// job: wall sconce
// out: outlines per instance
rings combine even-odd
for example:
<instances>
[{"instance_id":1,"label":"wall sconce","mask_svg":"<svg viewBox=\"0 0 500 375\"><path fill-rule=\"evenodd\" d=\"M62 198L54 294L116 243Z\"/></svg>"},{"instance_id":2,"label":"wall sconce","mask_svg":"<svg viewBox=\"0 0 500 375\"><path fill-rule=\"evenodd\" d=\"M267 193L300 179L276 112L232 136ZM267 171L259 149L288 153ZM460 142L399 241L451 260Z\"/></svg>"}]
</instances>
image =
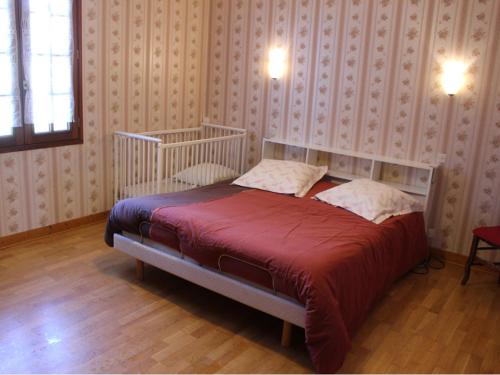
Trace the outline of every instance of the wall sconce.
<instances>
[{"instance_id":1,"label":"wall sconce","mask_svg":"<svg viewBox=\"0 0 500 375\"><path fill-rule=\"evenodd\" d=\"M269 54L268 69L270 77L274 80L279 79L284 75L286 68L286 50L283 48L276 47L270 49Z\"/></svg>"},{"instance_id":2,"label":"wall sconce","mask_svg":"<svg viewBox=\"0 0 500 375\"><path fill-rule=\"evenodd\" d=\"M452 60L446 62L443 64L442 85L445 92L450 96L454 96L460 89L464 85L465 81L465 74L467 66L464 62Z\"/></svg>"}]
</instances>

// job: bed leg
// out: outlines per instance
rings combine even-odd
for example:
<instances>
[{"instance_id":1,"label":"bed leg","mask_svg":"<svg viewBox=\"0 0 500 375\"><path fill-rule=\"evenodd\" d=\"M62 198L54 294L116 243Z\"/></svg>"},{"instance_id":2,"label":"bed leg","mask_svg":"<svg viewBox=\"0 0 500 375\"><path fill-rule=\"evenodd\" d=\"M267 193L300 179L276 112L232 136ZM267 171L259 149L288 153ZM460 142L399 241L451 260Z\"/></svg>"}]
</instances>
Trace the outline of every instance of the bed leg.
<instances>
[{"instance_id":1,"label":"bed leg","mask_svg":"<svg viewBox=\"0 0 500 375\"><path fill-rule=\"evenodd\" d=\"M138 259L136 259L136 275L137 279L142 280L144 280L144 262Z\"/></svg>"},{"instance_id":2,"label":"bed leg","mask_svg":"<svg viewBox=\"0 0 500 375\"><path fill-rule=\"evenodd\" d=\"M281 340L281 345L284 347L289 347L291 343L292 325L292 324L286 321L283 321L282 333Z\"/></svg>"}]
</instances>

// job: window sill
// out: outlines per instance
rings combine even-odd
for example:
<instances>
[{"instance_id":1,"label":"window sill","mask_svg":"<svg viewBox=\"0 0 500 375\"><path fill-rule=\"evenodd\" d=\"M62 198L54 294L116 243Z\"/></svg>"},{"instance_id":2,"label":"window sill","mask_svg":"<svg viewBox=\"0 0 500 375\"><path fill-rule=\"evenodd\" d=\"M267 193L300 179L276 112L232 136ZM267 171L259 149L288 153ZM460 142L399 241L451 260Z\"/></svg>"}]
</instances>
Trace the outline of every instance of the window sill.
<instances>
[{"instance_id":1,"label":"window sill","mask_svg":"<svg viewBox=\"0 0 500 375\"><path fill-rule=\"evenodd\" d=\"M0 154L5 153L24 151L38 149L58 147L66 146L71 145L83 144L83 139L67 139L69 140L57 141L52 141L37 143L20 145L4 146L0 146Z\"/></svg>"}]
</instances>

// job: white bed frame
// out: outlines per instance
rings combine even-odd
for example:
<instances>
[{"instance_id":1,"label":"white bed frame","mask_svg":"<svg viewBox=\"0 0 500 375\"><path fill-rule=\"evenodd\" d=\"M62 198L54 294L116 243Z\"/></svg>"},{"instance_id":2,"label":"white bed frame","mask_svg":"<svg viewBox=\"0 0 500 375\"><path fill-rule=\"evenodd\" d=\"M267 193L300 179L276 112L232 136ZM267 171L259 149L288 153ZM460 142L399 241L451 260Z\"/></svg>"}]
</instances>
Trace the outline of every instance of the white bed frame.
<instances>
[{"instance_id":1,"label":"white bed frame","mask_svg":"<svg viewBox=\"0 0 500 375\"><path fill-rule=\"evenodd\" d=\"M291 324L301 327L305 327L305 310L303 306L290 298L267 289L254 285L200 264L193 260L182 255L176 250L147 239L142 240L138 236L128 233L114 235L114 247L136 259L136 272L139 279L144 277L144 263L149 264L198 285L281 319L285 322L282 337L282 344L287 347L290 342Z\"/></svg>"},{"instance_id":2,"label":"white bed frame","mask_svg":"<svg viewBox=\"0 0 500 375\"><path fill-rule=\"evenodd\" d=\"M128 254L136 259L136 271L138 278L142 279L144 275L144 264L147 263L179 277L283 320L283 327L281 341L282 346L290 346L291 332L293 325L305 327L305 310L304 306L288 297L258 286L216 270L200 265L195 261L183 256L176 250L147 239L143 239L133 234L126 233L122 235L114 234L114 247L119 250ZM371 161L370 177L384 183L398 187L402 190L423 198L425 202L425 208L427 212L433 188L432 184L436 166L422 163L387 158L375 155L361 154L341 150L312 146L300 145L276 139L264 139L262 154L264 158L275 158L280 146L288 146L302 149L305 154L305 162L317 164L321 153L331 157L340 156ZM423 186L402 185L381 179L381 171L385 163L397 166L415 168L421 173L427 173L427 184ZM333 177L345 181L361 177L331 168L327 174Z\"/></svg>"},{"instance_id":3,"label":"white bed frame","mask_svg":"<svg viewBox=\"0 0 500 375\"><path fill-rule=\"evenodd\" d=\"M333 177L338 183L346 182L361 178L368 178L383 183L421 199L424 205L424 214L428 214L432 196L436 173L440 163L431 164L408 160L392 158L378 155L321 146L290 142L285 140L264 138L262 148L262 157L270 159L284 159L289 154L295 154L298 161L313 165L329 165L327 175ZM387 178L387 173L383 173L390 168L400 168L414 178L407 177L405 182L397 182ZM363 174L360 167L363 163L369 169ZM343 169L338 162L343 160L346 165ZM424 176L424 181L418 180Z\"/></svg>"}]
</instances>

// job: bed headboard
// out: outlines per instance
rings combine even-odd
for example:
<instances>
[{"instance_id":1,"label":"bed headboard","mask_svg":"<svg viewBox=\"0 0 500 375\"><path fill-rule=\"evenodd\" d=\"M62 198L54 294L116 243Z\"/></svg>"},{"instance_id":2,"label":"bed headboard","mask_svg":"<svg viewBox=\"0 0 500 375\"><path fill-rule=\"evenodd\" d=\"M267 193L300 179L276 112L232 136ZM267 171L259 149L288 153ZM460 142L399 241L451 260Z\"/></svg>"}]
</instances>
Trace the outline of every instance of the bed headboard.
<instances>
[{"instance_id":1,"label":"bed headboard","mask_svg":"<svg viewBox=\"0 0 500 375\"><path fill-rule=\"evenodd\" d=\"M377 155L315 145L302 144L274 138L263 138L262 158L273 159L290 159L314 165L329 165L328 175L340 182L345 182L360 178L369 178L396 188L417 197L423 201L426 218L430 210L431 198L433 191L433 184L439 164L430 164L393 158Z\"/></svg>"}]
</instances>

